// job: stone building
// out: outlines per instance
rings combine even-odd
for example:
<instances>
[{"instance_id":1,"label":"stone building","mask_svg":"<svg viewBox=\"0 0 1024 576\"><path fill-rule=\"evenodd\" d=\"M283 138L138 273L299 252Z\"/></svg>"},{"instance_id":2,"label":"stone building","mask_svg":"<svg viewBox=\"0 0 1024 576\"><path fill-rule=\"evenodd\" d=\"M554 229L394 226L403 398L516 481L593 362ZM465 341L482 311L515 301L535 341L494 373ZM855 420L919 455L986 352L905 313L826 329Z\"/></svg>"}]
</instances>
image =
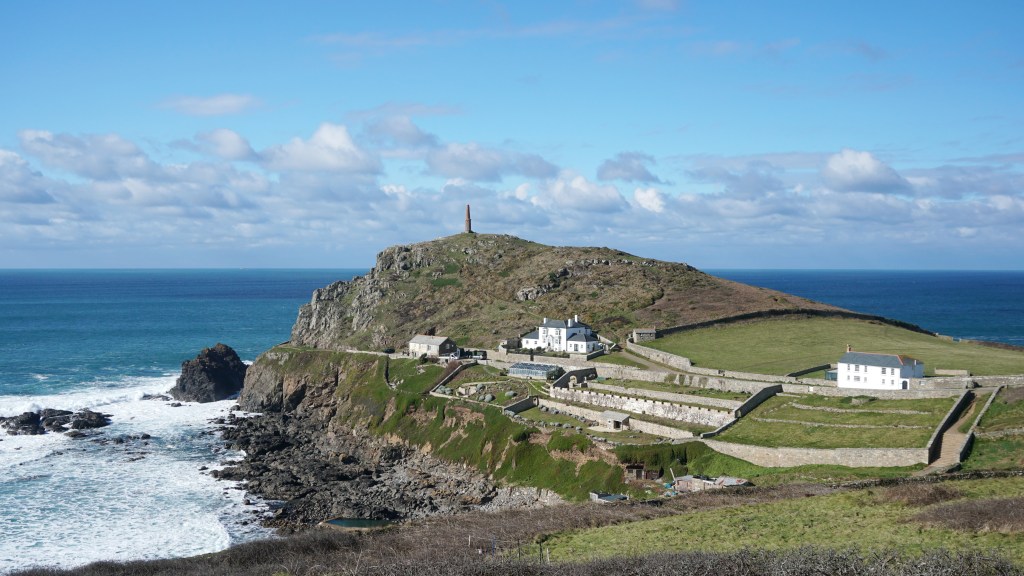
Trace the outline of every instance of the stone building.
<instances>
[{"instance_id":1,"label":"stone building","mask_svg":"<svg viewBox=\"0 0 1024 576\"><path fill-rule=\"evenodd\" d=\"M439 357L459 354L458 346L452 339L444 336L438 336L424 335L420 334L413 337L409 343L409 354L416 356L424 354L428 356L435 356Z\"/></svg>"}]
</instances>

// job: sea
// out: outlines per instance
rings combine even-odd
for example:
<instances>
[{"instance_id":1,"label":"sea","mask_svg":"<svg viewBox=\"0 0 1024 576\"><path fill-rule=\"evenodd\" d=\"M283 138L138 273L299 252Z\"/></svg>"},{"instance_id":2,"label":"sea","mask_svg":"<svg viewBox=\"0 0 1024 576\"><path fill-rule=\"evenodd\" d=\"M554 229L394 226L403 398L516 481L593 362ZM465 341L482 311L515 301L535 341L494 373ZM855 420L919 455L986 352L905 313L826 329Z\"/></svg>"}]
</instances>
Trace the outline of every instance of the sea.
<instances>
[{"instance_id":1,"label":"sea","mask_svg":"<svg viewBox=\"0 0 1024 576\"><path fill-rule=\"evenodd\" d=\"M182 362L220 341L231 345L246 362L288 337L298 310L316 288L365 273L365 269L313 270L203 270L0 270L0 417L45 408L76 410L87 408L112 415L112 424L94 438L72 439L53 432L38 436L0 435L0 574L35 565L72 567L99 560L127 560L178 557L217 551L237 543L273 536L257 522L274 505L247 495L239 484L215 480L208 472L241 455L225 449L209 420L228 413L234 401L199 404L142 399L147 395L166 393L174 384ZM1024 346L1024 272L921 271L710 270L714 275L778 290L862 312L900 319L954 337L989 340ZM117 437L151 435L148 440L109 441Z\"/></svg>"}]
</instances>

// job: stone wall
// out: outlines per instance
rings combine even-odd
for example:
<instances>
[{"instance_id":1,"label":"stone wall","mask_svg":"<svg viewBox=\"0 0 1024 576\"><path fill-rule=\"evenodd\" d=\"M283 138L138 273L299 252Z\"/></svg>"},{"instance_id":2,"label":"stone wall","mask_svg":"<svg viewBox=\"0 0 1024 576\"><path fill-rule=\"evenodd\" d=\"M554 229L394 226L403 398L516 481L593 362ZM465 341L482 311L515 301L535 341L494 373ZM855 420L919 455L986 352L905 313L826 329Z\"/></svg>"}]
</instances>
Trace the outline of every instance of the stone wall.
<instances>
[{"instance_id":1,"label":"stone wall","mask_svg":"<svg viewBox=\"0 0 1024 576\"><path fill-rule=\"evenodd\" d=\"M803 384L782 384L783 392L798 394L814 394L833 397L852 396L864 395L882 399L916 399L953 397L963 393L963 389L939 389L883 390L848 388L839 388L833 385L829 386L814 386Z\"/></svg>"},{"instance_id":2,"label":"stone wall","mask_svg":"<svg viewBox=\"0 0 1024 576\"><path fill-rule=\"evenodd\" d=\"M597 375L596 369L592 368L580 368L572 370L566 372L552 383L552 387L559 388L568 388L571 381L575 378L576 385L580 385L589 380L594 379Z\"/></svg>"},{"instance_id":3,"label":"stone wall","mask_svg":"<svg viewBox=\"0 0 1024 576\"><path fill-rule=\"evenodd\" d=\"M730 410L734 410L739 408L745 403L738 401L662 391L648 390L640 388L629 388L596 382L589 382L588 387L595 390L600 390L620 394L628 394L653 398L668 401L695 404L700 404Z\"/></svg>"},{"instance_id":4,"label":"stone wall","mask_svg":"<svg viewBox=\"0 0 1024 576\"><path fill-rule=\"evenodd\" d=\"M656 362L684 371L689 371L692 365L689 359L684 357L654 349L634 342L627 342L626 346L629 350Z\"/></svg>"},{"instance_id":5,"label":"stone wall","mask_svg":"<svg viewBox=\"0 0 1024 576\"><path fill-rule=\"evenodd\" d=\"M995 389L975 418L965 438L960 447L958 454L958 458L959 462L963 462L969 455L976 437L976 429L982 419L989 409L996 398L1003 388L1003 385Z\"/></svg>"},{"instance_id":6,"label":"stone wall","mask_svg":"<svg viewBox=\"0 0 1024 576\"><path fill-rule=\"evenodd\" d=\"M846 448L826 449L779 447L766 447L732 443L703 438L703 442L716 451L765 467L787 467L817 464L856 467L886 467L907 466L929 463L928 448Z\"/></svg>"},{"instance_id":7,"label":"stone wall","mask_svg":"<svg viewBox=\"0 0 1024 576\"><path fill-rule=\"evenodd\" d=\"M550 392L553 398L639 414L648 414L658 417L710 426L718 427L732 419L732 413L716 409L677 404L655 400L650 400L612 394L606 394L585 390L552 388Z\"/></svg>"},{"instance_id":8,"label":"stone wall","mask_svg":"<svg viewBox=\"0 0 1024 576\"><path fill-rule=\"evenodd\" d=\"M929 452L929 460L930 462L938 459L941 449L941 437L942 433L955 423L963 411L973 398L973 393L969 390L963 392L947 413L934 432L927 445Z\"/></svg>"},{"instance_id":9,"label":"stone wall","mask_svg":"<svg viewBox=\"0 0 1024 576\"><path fill-rule=\"evenodd\" d=\"M680 376L680 384L692 387L714 389L742 393L755 394L767 386L765 383L736 380L728 378L706 376L700 375L689 374Z\"/></svg>"},{"instance_id":10,"label":"stone wall","mask_svg":"<svg viewBox=\"0 0 1024 576\"><path fill-rule=\"evenodd\" d=\"M734 417L739 418L747 414L762 403L782 391L782 385L767 386L755 394L734 411Z\"/></svg>"},{"instance_id":11,"label":"stone wall","mask_svg":"<svg viewBox=\"0 0 1024 576\"><path fill-rule=\"evenodd\" d=\"M582 368L596 368L600 377L651 382L666 382L673 383L678 380L677 375L669 372L649 370L600 362L587 361L582 358L565 358L540 356L536 355L531 362L529 355L504 352L500 350L492 354L491 359L500 362L510 363L521 362L529 362L549 364L561 366L567 370Z\"/></svg>"},{"instance_id":12,"label":"stone wall","mask_svg":"<svg viewBox=\"0 0 1024 576\"><path fill-rule=\"evenodd\" d=\"M630 415L630 428L636 431L674 439L685 439L694 437L691 432L654 423L640 420ZM560 410L561 412L589 420L600 422L600 411L580 407L546 399L539 399L539 405Z\"/></svg>"}]
</instances>

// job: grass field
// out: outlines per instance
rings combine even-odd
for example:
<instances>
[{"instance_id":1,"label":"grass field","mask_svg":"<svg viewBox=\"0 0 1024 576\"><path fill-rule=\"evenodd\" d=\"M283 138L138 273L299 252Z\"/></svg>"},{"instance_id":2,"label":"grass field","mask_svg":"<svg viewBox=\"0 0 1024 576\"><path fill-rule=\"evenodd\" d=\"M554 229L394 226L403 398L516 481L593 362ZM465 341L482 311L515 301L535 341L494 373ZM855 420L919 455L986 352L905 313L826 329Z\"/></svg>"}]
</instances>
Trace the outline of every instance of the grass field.
<instances>
[{"instance_id":1,"label":"grass field","mask_svg":"<svg viewBox=\"0 0 1024 576\"><path fill-rule=\"evenodd\" d=\"M978 435L969 456L961 467L966 470L1003 470L1024 468L1024 434L1018 431L1024 431L1024 388L1004 388L1000 392L979 424L977 431Z\"/></svg>"},{"instance_id":2,"label":"grass field","mask_svg":"<svg viewBox=\"0 0 1024 576\"><path fill-rule=\"evenodd\" d=\"M907 448L924 446L943 417L952 406L954 399L870 400L854 405L849 398L807 395L799 396L780 396L767 400L717 438L724 441L774 447L840 448L845 447Z\"/></svg>"},{"instance_id":3,"label":"grass field","mask_svg":"<svg viewBox=\"0 0 1024 576\"><path fill-rule=\"evenodd\" d=\"M683 394L744 402L750 398L749 394L709 388L704 388L665 383L630 380L620 380L608 378L599 381L600 383L628 388Z\"/></svg>"},{"instance_id":4,"label":"grass field","mask_svg":"<svg viewBox=\"0 0 1024 576\"><path fill-rule=\"evenodd\" d=\"M904 354L924 361L927 374L932 374L935 368L968 370L974 375L1024 374L1024 352L988 347L966 342L957 343L883 324L860 320L832 318L780 318L695 330L671 335L646 343L650 347L690 358L696 366L781 375L822 364L835 363L849 344L857 351Z\"/></svg>"},{"instance_id":5,"label":"grass field","mask_svg":"<svg viewBox=\"0 0 1024 576\"><path fill-rule=\"evenodd\" d=\"M593 359L594 362L597 362L624 366L641 369L647 369L646 366L633 360L624 354L620 353L613 353L599 356Z\"/></svg>"},{"instance_id":6,"label":"grass field","mask_svg":"<svg viewBox=\"0 0 1024 576\"><path fill-rule=\"evenodd\" d=\"M856 548L866 552L896 548L913 555L940 548L956 551L997 551L1018 564L1024 563L1024 537L1019 520L993 518L988 528L951 529L942 524L954 514L945 512L950 503L985 503L986 499L1024 496L1024 478L1003 478L982 480L947 482L940 485L918 485L867 489L742 506L728 506L649 520L558 534L546 540L553 560L583 559L666 551L698 550L731 551L747 548L768 549L793 549L805 546ZM921 520L939 517L939 522ZM1008 516L1020 512L1007 509Z\"/></svg>"}]
</instances>

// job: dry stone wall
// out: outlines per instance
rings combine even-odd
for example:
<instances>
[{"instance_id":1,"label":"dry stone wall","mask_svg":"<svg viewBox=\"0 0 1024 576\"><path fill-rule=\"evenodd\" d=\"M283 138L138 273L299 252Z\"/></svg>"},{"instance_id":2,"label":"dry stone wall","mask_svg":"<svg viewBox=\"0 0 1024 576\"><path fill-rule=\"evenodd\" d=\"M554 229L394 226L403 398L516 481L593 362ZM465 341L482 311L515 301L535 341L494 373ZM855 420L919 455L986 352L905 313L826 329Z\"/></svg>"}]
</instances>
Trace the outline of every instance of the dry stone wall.
<instances>
[{"instance_id":1,"label":"dry stone wall","mask_svg":"<svg viewBox=\"0 0 1024 576\"><path fill-rule=\"evenodd\" d=\"M641 420L630 416L630 429L637 431L673 439L685 439L694 437L691 432L654 423ZM583 419L600 422L601 411L599 411L580 407L546 399L539 399L539 405L560 410L560 411Z\"/></svg>"},{"instance_id":2,"label":"dry stone wall","mask_svg":"<svg viewBox=\"0 0 1024 576\"><path fill-rule=\"evenodd\" d=\"M588 387L595 390L600 390L620 394L628 394L647 397L674 402L679 402L691 404L700 404L728 410L736 410L745 403L738 401L685 394L635 388L629 388L596 382L589 382Z\"/></svg>"},{"instance_id":3,"label":"dry stone wall","mask_svg":"<svg viewBox=\"0 0 1024 576\"><path fill-rule=\"evenodd\" d=\"M716 451L765 467L787 467L818 464L854 467L886 467L909 466L929 463L928 448L844 448L826 449L779 447L766 447L726 442L718 440L702 439L703 442Z\"/></svg>"},{"instance_id":4,"label":"dry stone wall","mask_svg":"<svg viewBox=\"0 0 1024 576\"><path fill-rule=\"evenodd\" d=\"M677 404L655 400L649 400L626 396L600 393L587 390L552 388L550 392L552 397L563 400L640 414L648 414L657 417L716 427L720 426L732 419L732 414L722 410Z\"/></svg>"}]
</instances>

